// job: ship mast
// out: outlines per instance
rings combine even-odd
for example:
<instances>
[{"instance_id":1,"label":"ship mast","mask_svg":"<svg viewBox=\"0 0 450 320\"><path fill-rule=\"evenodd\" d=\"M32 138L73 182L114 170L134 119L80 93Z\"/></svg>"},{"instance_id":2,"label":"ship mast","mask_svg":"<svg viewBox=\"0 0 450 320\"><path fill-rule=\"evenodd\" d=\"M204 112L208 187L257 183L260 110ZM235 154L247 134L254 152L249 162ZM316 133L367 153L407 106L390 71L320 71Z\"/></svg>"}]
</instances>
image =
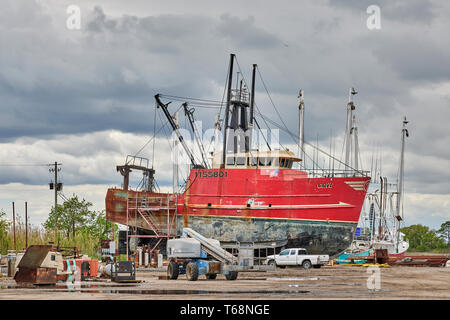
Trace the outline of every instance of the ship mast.
<instances>
[{"instance_id":1,"label":"ship mast","mask_svg":"<svg viewBox=\"0 0 450 320\"><path fill-rule=\"evenodd\" d=\"M357 170L358 172L358 161L359 151L357 130L356 119L356 118L353 114L352 121L353 122L352 127L350 133L350 137L353 137L353 163L352 165L356 172Z\"/></svg>"},{"instance_id":2,"label":"ship mast","mask_svg":"<svg viewBox=\"0 0 450 320\"><path fill-rule=\"evenodd\" d=\"M235 54L230 54L230 59L228 75L227 92L227 97L225 115L225 116L223 143L222 165L221 163L222 168L225 168L226 159L226 155L227 149L226 151L227 141L227 132L229 120L229 116L231 97L232 80L233 74L233 66Z\"/></svg>"},{"instance_id":3,"label":"ship mast","mask_svg":"<svg viewBox=\"0 0 450 320\"><path fill-rule=\"evenodd\" d=\"M250 150L251 125L255 119L253 115L254 97L249 102L249 93L243 78L239 81L239 72L236 84L236 88L232 90L232 84L233 62L236 55L230 54L230 64L228 84L227 100L225 114L223 151L222 158L222 169L228 165L244 165L245 158L236 154L248 153ZM253 66L253 80L255 76L256 63ZM254 80L252 86L252 91L254 96ZM227 154L234 155L226 158ZM231 120L229 116L231 112Z\"/></svg>"},{"instance_id":4,"label":"ship mast","mask_svg":"<svg viewBox=\"0 0 450 320\"><path fill-rule=\"evenodd\" d=\"M301 89L298 97L300 98L299 109L299 151L298 155L301 160L302 158L304 168L305 166L305 162L304 157L305 159L304 144L304 94L303 89Z\"/></svg>"},{"instance_id":5,"label":"ship mast","mask_svg":"<svg viewBox=\"0 0 450 320\"><path fill-rule=\"evenodd\" d=\"M351 139L352 117L352 113L354 109L355 111L355 106L352 99L353 95L357 94L357 92L353 87L349 89L349 100L347 104L347 114L346 125L345 144L346 142L345 149L345 166L346 166L345 170L347 171L350 166L350 161Z\"/></svg>"},{"instance_id":6,"label":"ship mast","mask_svg":"<svg viewBox=\"0 0 450 320\"><path fill-rule=\"evenodd\" d=\"M253 129L254 115L255 92L255 79L257 64L253 64L252 77L251 89L250 98L250 107L249 128L249 139L245 142L247 143L246 148L249 148L245 151L247 152L251 150L252 146Z\"/></svg>"},{"instance_id":7,"label":"ship mast","mask_svg":"<svg viewBox=\"0 0 450 320\"><path fill-rule=\"evenodd\" d=\"M401 147L400 162L398 182L397 189L396 214L396 218L398 222L397 235L397 239L396 250L398 250L399 234L398 229L400 229L400 223L403 219L403 212L401 215L400 209L403 190L404 163L404 155L405 143L406 137L409 137L409 133L406 127L408 122L405 115L403 122L403 125L401 137Z\"/></svg>"}]
</instances>

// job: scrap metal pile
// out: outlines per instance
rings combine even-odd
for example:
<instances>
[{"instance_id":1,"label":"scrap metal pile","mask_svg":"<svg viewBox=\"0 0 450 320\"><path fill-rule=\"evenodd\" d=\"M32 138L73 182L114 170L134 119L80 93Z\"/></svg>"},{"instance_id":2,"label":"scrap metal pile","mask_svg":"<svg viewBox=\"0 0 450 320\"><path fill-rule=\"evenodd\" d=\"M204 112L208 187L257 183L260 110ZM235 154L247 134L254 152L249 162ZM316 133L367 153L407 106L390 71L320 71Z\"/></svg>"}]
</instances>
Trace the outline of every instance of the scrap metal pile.
<instances>
[{"instance_id":1,"label":"scrap metal pile","mask_svg":"<svg viewBox=\"0 0 450 320\"><path fill-rule=\"evenodd\" d=\"M56 251L52 245L32 245L27 249L23 255L18 255L16 259L16 266L18 269L14 276L15 281L20 284L56 284L57 281L65 281L84 280L90 277L97 277L98 273L98 261L89 259L85 256L74 256L70 258L64 257L60 251Z\"/></svg>"}]
</instances>

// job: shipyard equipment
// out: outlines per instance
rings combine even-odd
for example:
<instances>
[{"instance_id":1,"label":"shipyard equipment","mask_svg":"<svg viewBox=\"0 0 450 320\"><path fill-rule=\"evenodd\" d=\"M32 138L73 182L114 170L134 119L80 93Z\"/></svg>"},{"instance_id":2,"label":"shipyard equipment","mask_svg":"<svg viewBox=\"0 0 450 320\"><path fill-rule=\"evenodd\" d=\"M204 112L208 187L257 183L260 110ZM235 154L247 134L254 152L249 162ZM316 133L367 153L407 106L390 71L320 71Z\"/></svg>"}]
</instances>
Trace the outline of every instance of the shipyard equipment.
<instances>
[{"instance_id":1,"label":"shipyard equipment","mask_svg":"<svg viewBox=\"0 0 450 320\"><path fill-rule=\"evenodd\" d=\"M14 278L17 283L44 284L56 284L57 278L57 274L62 274L63 270L62 255L57 252L52 252L52 245L33 245L28 248L23 256L17 264L18 270L15 275Z\"/></svg>"},{"instance_id":2,"label":"shipyard equipment","mask_svg":"<svg viewBox=\"0 0 450 320\"><path fill-rule=\"evenodd\" d=\"M188 280L192 281L196 281L199 275L204 275L209 279L215 279L218 274L224 274L227 280L236 280L239 271L251 271L272 270L274 266L257 266L253 265L253 248L248 245L243 246L237 257L221 247L218 240L207 238L195 231L189 228L184 228L181 238L175 239L169 239L167 243L167 255L170 260L167 271L169 279L177 279L179 274L186 274Z\"/></svg>"},{"instance_id":3,"label":"shipyard equipment","mask_svg":"<svg viewBox=\"0 0 450 320\"><path fill-rule=\"evenodd\" d=\"M135 262L133 261L116 261L118 262L114 263L112 268L111 269L112 274L111 279L112 281L116 282L120 282L135 281L136 279L136 269Z\"/></svg>"},{"instance_id":4,"label":"shipyard equipment","mask_svg":"<svg viewBox=\"0 0 450 320\"><path fill-rule=\"evenodd\" d=\"M72 258L64 257L61 251L67 250L67 248L55 248L51 245L33 245L28 247L23 255L18 255L16 262L18 270L13 277L17 283L23 283L39 285L44 284L56 284L57 281L67 281L71 282L77 280L85 280L92 277L97 277L98 273L98 261L89 259L86 257L77 257L75 254ZM77 252L76 248L70 248L70 252Z\"/></svg>"}]
</instances>

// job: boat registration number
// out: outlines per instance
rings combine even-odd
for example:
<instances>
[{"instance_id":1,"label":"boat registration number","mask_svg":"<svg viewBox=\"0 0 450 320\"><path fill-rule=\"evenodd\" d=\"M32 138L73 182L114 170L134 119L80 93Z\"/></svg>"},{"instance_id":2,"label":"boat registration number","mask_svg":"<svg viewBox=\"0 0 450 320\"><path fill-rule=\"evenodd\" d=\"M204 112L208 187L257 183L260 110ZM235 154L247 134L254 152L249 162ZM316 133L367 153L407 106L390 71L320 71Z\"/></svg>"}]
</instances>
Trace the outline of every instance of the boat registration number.
<instances>
[{"instance_id":1,"label":"boat registration number","mask_svg":"<svg viewBox=\"0 0 450 320\"><path fill-rule=\"evenodd\" d=\"M227 172L221 171L200 171L202 172L196 171L195 174L195 178L199 177L204 178L220 178L227 177Z\"/></svg>"}]
</instances>

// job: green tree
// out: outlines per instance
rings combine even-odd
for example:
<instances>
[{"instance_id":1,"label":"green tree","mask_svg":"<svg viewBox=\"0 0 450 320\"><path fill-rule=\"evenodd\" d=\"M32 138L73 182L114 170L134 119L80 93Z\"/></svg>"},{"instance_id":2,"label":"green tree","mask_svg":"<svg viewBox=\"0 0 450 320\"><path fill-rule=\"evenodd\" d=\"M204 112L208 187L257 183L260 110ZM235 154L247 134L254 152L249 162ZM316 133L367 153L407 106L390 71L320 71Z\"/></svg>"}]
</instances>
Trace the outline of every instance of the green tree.
<instances>
[{"instance_id":1,"label":"green tree","mask_svg":"<svg viewBox=\"0 0 450 320\"><path fill-rule=\"evenodd\" d=\"M107 220L106 219L106 215L104 210L98 212L94 212L94 218L90 224L85 225L81 228L82 232L87 233L85 234L90 234L94 237L100 240L108 240L111 236L111 231L114 225L116 231L118 230L117 226L113 223Z\"/></svg>"},{"instance_id":2,"label":"green tree","mask_svg":"<svg viewBox=\"0 0 450 320\"><path fill-rule=\"evenodd\" d=\"M104 211L91 211L92 203L85 200L86 199L79 200L77 196L73 194L72 198L65 200L62 205L58 205L56 213L53 207L44 225L48 235L52 234L56 227L58 239L57 244L61 246L76 246L82 253L87 254L92 257L98 257L101 240L111 239L111 232L114 228L117 236L118 225L106 220L106 216ZM60 238L60 231L65 235Z\"/></svg>"},{"instance_id":3,"label":"green tree","mask_svg":"<svg viewBox=\"0 0 450 320\"><path fill-rule=\"evenodd\" d=\"M73 237L75 233L85 226L92 224L96 217L95 212L89 209L93 204L82 198L81 202L75 194L70 199L66 200L63 204L58 206L56 212L54 206L52 209L47 220L45 221L44 226L48 231L56 229L64 232L67 238Z\"/></svg>"},{"instance_id":4,"label":"green tree","mask_svg":"<svg viewBox=\"0 0 450 320\"><path fill-rule=\"evenodd\" d=\"M6 254L8 249L11 245L11 241L9 236L8 231L10 227L10 223L11 222L7 221L5 212L1 211L0 212L0 254Z\"/></svg>"},{"instance_id":5,"label":"green tree","mask_svg":"<svg viewBox=\"0 0 450 320\"><path fill-rule=\"evenodd\" d=\"M409 242L410 246L410 250L429 251L435 249L443 248L445 246L441 238L437 235L435 230L431 230L426 226L420 224L412 225L401 229L400 231L404 233L406 238Z\"/></svg>"},{"instance_id":6,"label":"green tree","mask_svg":"<svg viewBox=\"0 0 450 320\"><path fill-rule=\"evenodd\" d=\"M450 221L447 221L443 223L440 228L437 232L441 237L443 239L444 239L447 244L447 246L450 246Z\"/></svg>"}]
</instances>

